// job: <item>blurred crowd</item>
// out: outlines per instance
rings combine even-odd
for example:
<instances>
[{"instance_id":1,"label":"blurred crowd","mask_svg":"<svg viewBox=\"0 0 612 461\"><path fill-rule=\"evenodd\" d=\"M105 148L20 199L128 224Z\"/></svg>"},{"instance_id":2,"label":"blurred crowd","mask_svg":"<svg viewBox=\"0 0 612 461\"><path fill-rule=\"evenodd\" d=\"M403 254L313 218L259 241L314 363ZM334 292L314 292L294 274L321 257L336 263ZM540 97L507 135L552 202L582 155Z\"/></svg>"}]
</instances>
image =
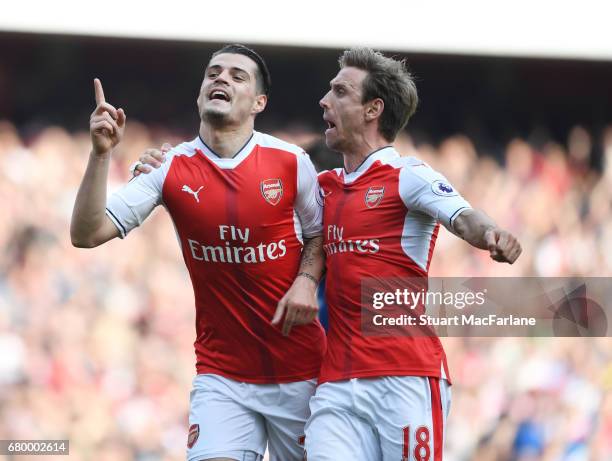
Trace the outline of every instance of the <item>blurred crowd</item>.
<instances>
[{"instance_id":1,"label":"blurred crowd","mask_svg":"<svg viewBox=\"0 0 612 461\"><path fill-rule=\"evenodd\" d=\"M188 422L189 391L195 371L192 344L195 337L193 295L172 225L164 210L159 208L142 227L122 241L117 239L95 250L76 249L70 244L69 223L74 199L89 155L90 141L87 132L69 133L58 127L48 127L23 137L9 121L0 122L0 249L0 439L70 439L70 459L88 461L184 461ZM520 138L510 141L501 159L477 151L472 140L459 134L435 145L413 143L408 133L402 134L395 145L403 155L415 155L445 174L470 202L519 237L524 253L513 266L497 264L442 228L430 270L431 276L612 276L612 127L596 137L577 125L562 143L548 142L537 148ZM446 446L446 460L583 460L612 461L612 341L608 338L443 338L454 383ZM147 147L183 141L174 134L130 122L125 138L115 154L110 173L110 191L129 180L128 167ZM309 149L317 166L327 165L332 154L320 148L320 135L309 130L271 133ZM591 157L595 151L602 151L601 168Z\"/></svg>"}]
</instances>

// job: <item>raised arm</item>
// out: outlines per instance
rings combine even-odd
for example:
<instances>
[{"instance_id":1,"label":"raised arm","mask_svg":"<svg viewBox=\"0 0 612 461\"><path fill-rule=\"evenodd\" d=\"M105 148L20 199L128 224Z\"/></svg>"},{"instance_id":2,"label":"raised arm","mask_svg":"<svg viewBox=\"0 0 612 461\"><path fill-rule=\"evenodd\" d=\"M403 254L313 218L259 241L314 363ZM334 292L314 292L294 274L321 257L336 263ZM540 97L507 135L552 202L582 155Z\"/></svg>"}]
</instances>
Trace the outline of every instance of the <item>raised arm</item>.
<instances>
[{"instance_id":1,"label":"raised arm","mask_svg":"<svg viewBox=\"0 0 612 461\"><path fill-rule=\"evenodd\" d=\"M522 249L520 244L514 235L498 227L493 220L480 210L474 209L465 209L459 216L455 218L453 225L455 233L473 246L480 249L489 250L492 259L499 262L503 262L514 263L521 253Z\"/></svg>"},{"instance_id":2,"label":"raised arm","mask_svg":"<svg viewBox=\"0 0 612 461\"><path fill-rule=\"evenodd\" d=\"M122 138L125 126L126 118L123 109L116 109L105 101L101 80L95 79L94 83L96 107L90 118L90 133L92 141L92 149L84 176L78 191L72 217L70 231L72 244L77 247L84 248L94 247L120 235L117 228L105 214L108 171L112 151Z\"/></svg>"}]
</instances>

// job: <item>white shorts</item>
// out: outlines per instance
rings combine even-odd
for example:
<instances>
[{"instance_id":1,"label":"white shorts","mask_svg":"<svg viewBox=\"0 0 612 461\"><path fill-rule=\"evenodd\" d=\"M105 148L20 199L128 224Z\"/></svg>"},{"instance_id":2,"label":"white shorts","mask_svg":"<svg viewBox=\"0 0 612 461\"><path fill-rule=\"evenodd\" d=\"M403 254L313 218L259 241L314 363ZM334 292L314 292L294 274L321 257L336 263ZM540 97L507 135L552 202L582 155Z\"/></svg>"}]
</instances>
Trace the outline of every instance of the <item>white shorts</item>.
<instances>
[{"instance_id":1,"label":"white shorts","mask_svg":"<svg viewBox=\"0 0 612 461\"><path fill-rule=\"evenodd\" d=\"M370 379L356 379L325 383L319 386L310 402L311 415L306 426L306 452L309 461L442 461L444 430L449 410L451 397L450 386L445 379L409 376L405 377L385 377Z\"/></svg>"},{"instance_id":2,"label":"white shorts","mask_svg":"<svg viewBox=\"0 0 612 461\"><path fill-rule=\"evenodd\" d=\"M302 461L304 454L304 426L309 414L308 403L316 388L316 380L312 380L281 384L252 384L235 381L215 374L201 374L194 377L190 400L189 429L187 456L188 461L197 461L219 457L223 457L241 461L258 461L263 457L267 443L270 455L270 461Z\"/></svg>"}]
</instances>

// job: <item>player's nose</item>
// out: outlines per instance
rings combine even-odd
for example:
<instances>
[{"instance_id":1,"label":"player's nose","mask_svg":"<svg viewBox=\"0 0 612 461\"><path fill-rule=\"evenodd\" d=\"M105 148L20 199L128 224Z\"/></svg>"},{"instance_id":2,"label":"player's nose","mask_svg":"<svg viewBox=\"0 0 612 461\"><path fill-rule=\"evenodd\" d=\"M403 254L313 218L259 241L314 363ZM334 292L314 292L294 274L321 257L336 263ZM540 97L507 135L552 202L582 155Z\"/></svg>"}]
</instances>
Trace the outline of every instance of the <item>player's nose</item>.
<instances>
[{"instance_id":1,"label":"player's nose","mask_svg":"<svg viewBox=\"0 0 612 461\"><path fill-rule=\"evenodd\" d=\"M327 92L319 102L320 108L321 106L324 110L325 109L329 108L328 102L327 102L329 94L329 92Z\"/></svg>"},{"instance_id":2,"label":"player's nose","mask_svg":"<svg viewBox=\"0 0 612 461\"><path fill-rule=\"evenodd\" d=\"M227 83L230 79L229 70L224 70L220 72L219 72L213 80L213 82L218 83L216 82Z\"/></svg>"}]
</instances>

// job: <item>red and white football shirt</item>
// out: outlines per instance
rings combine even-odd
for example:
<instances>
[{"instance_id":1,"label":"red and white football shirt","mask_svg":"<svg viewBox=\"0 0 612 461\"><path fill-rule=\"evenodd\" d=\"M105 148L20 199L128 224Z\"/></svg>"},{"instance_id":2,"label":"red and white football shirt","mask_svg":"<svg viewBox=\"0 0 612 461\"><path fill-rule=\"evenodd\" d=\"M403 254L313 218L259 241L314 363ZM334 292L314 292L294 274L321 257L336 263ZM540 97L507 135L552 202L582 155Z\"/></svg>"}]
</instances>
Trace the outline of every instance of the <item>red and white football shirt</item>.
<instances>
[{"instance_id":1,"label":"red and white football shirt","mask_svg":"<svg viewBox=\"0 0 612 461\"><path fill-rule=\"evenodd\" d=\"M321 234L321 206L317 203L318 189L316 172L308 156L299 147L255 131L248 143L232 158L220 158L199 138L179 145L170 151L161 167L148 174L138 176L109 198L106 212L124 236L143 221L157 205L163 205L170 213L194 289L196 310L196 366L198 373L212 373L249 383L280 383L310 379L317 376L325 346L324 331L318 322L294 328L288 337L283 337L279 328L270 324L278 302L292 284L299 266L303 239Z\"/></svg>"},{"instance_id":2,"label":"red and white football shirt","mask_svg":"<svg viewBox=\"0 0 612 461\"><path fill-rule=\"evenodd\" d=\"M452 187L445 178L423 162L412 157L400 157L393 148L388 147L372 153L354 173L346 174L342 168L324 172L318 176L324 203L323 230L327 272L326 292L329 314L328 347L318 383L356 378L388 376L426 376L448 378L446 359L441 343L436 336L409 337L365 336L361 328L361 304L362 284L363 280L401 278L426 278L440 222L452 231L453 220L470 205Z\"/></svg>"}]
</instances>

